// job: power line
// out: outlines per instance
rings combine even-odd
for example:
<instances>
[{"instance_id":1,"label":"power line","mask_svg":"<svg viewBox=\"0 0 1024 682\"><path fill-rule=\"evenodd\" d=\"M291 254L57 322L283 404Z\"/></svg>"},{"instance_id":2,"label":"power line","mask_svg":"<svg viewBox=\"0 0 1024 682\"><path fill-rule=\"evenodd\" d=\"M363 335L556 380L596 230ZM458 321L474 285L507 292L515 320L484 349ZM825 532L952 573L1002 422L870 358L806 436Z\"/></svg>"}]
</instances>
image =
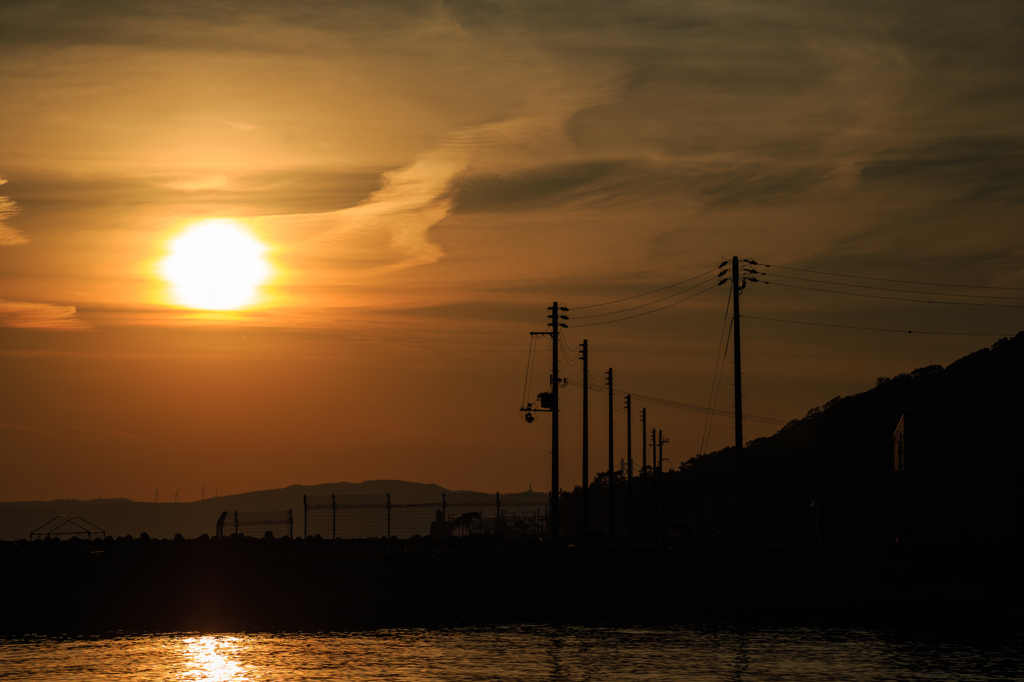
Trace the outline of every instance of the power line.
<instances>
[{"instance_id":1,"label":"power line","mask_svg":"<svg viewBox=\"0 0 1024 682\"><path fill-rule=\"evenodd\" d=\"M698 405L660 398L623 390L615 389L613 394L620 395L629 394L635 399L654 404L702 413L706 413L710 411L719 416L735 416L735 412L728 410L722 410L714 408L709 408ZM789 423L785 420L744 413L744 420L769 424L782 425ZM567 383L574 386L582 387L582 382L568 378ZM607 392L607 387L603 385L598 387L592 387L593 391Z\"/></svg>"},{"instance_id":2,"label":"power line","mask_svg":"<svg viewBox=\"0 0 1024 682\"><path fill-rule=\"evenodd\" d=\"M958 284L931 282L904 280L883 278L821 271L766 264L758 264L762 267L773 267L781 269L820 275L844 277L886 282L908 284L945 287L986 289L1020 291L1024 291L1024 287L1009 287L978 285Z\"/></svg>"},{"instance_id":3,"label":"power line","mask_svg":"<svg viewBox=\"0 0 1024 682\"><path fill-rule=\"evenodd\" d=\"M674 306L691 299L715 288L719 285L717 283L687 297L658 308L633 315L621 318L599 322L595 322L579 325L570 325L574 328L578 328L608 324L619 322L654 313Z\"/></svg>"},{"instance_id":4,"label":"power line","mask_svg":"<svg viewBox=\"0 0 1024 682\"><path fill-rule=\"evenodd\" d=\"M732 321L728 315L732 304L731 287L730 283L730 294L727 299L722 325L719 348L716 354L716 364L713 376L708 406L708 412L705 417L705 423L703 427L700 453L703 454L710 437L713 420L712 410L717 403L725 367L724 358L728 351Z\"/></svg>"},{"instance_id":5,"label":"power line","mask_svg":"<svg viewBox=\"0 0 1024 682\"><path fill-rule=\"evenodd\" d=\"M665 297L635 306L619 310L602 313L597 313L590 315L578 316L574 316L573 319L588 319L611 315L615 315L635 310L667 300L688 292L711 281L717 279L717 277L711 277L700 282L688 288Z\"/></svg>"},{"instance_id":6,"label":"power line","mask_svg":"<svg viewBox=\"0 0 1024 682\"><path fill-rule=\"evenodd\" d=\"M580 357L572 358L569 353L574 352L574 349L570 349L564 340L562 335L559 335L559 348L563 358L569 366L577 366Z\"/></svg>"},{"instance_id":7,"label":"power line","mask_svg":"<svg viewBox=\"0 0 1024 682\"><path fill-rule=\"evenodd\" d=\"M528 352L528 359L522 399L522 406L527 405L527 396L528 394L533 372L533 367L535 363L535 338L532 334L530 337L530 344Z\"/></svg>"},{"instance_id":8,"label":"power line","mask_svg":"<svg viewBox=\"0 0 1024 682\"><path fill-rule=\"evenodd\" d=\"M678 282L639 294L607 302L582 306L578 306L570 307L570 310L579 310L610 305L638 298L663 291L679 285L684 284L714 272L718 268L715 268Z\"/></svg>"},{"instance_id":9,"label":"power line","mask_svg":"<svg viewBox=\"0 0 1024 682\"><path fill-rule=\"evenodd\" d=\"M935 295L951 297L958 297L981 298L1000 300L1024 300L1024 297L1016 296L996 296L980 294L952 293L946 293L900 289L851 283L838 282L793 276L781 274L772 274L771 277L779 277L801 281L866 289L903 293L910 293L926 295Z\"/></svg>"},{"instance_id":10,"label":"power line","mask_svg":"<svg viewBox=\"0 0 1024 682\"><path fill-rule=\"evenodd\" d=\"M1002 304L977 302L929 300L903 297L894 297L854 292L842 291L812 287L807 287L790 284L760 280L758 283L783 287L843 295L878 299L947 305L957 305L1004 308L1024 308L1024 304Z\"/></svg>"},{"instance_id":11,"label":"power line","mask_svg":"<svg viewBox=\"0 0 1024 682\"><path fill-rule=\"evenodd\" d=\"M1001 337L1006 335L1000 334L995 334L971 332L953 332L925 331L859 326L817 322L781 319L776 318L742 315L743 318L748 319L806 325L885 332L912 334L943 335L958 336L972 336Z\"/></svg>"}]
</instances>

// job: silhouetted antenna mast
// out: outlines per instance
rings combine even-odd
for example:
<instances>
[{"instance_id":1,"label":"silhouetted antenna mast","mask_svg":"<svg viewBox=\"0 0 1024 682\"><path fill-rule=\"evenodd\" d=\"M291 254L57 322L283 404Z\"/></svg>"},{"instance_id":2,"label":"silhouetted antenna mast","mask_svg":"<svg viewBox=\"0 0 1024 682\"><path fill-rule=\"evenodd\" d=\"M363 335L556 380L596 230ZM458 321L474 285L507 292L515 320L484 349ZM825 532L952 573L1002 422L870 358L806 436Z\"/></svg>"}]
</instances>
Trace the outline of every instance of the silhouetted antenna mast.
<instances>
[{"instance_id":1,"label":"silhouetted antenna mast","mask_svg":"<svg viewBox=\"0 0 1024 682\"><path fill-rule=\"evenodd\" d=\"M204 483L201 489L201 501L205 499L205 483Z\"/></svg>"},{"instance_id":2,"label":"silhouetted antenna mast","mask_svg":"<svg viewBox=\"0 0 1024 682\"><path fill-rule=\"evenodd\" d=\"M158 485L155 489L155 503L158 503L159 501L159 490Z\"/></svg>"},{"instance_id":3,"label":"silhouetted antenna mast","mask_svg":"<svg viewBox=\"0 0 1024 682\"><path fill-rule=\"evenodd\" d=\"M179 499L179 495L178 497L179 491L181 489L176 489L175 493L174 494L174 503L178 503Z\"/></svg>"}]
</instances>

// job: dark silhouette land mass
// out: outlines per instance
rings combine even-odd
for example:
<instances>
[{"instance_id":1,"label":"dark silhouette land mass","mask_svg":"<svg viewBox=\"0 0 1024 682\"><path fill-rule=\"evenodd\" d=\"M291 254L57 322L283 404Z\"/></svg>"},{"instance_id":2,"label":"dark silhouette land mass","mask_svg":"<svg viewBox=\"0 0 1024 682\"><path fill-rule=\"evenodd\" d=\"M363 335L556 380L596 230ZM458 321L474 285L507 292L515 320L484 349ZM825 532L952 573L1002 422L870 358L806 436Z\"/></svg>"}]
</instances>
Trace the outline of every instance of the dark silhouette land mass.
<instances>
[{"instance_id":1,"label":"dark silhouette land mass","mask_svg":"<svg viewBox=\"0 0 1024 682\"><path fill-rule=\"evenodd\" d=\"M291 531L292 537L211 532L215 514L253 500L279 509L302 496L337 494L346 484L290 488L192 503L207 513L206 532L194 538L154 539L150 534L84 539L0 542L0 571L12 591L1 622L3 633L144 630L338 629L423 624L550 620L623 622L737 619L877 621L930 620L998 624L1024 613L1024 588L1015 569L1024 557L1024 469L1020 439L1024 401L1019 388L1024 372L1024 333L945 366L929 366L879 381L866 392L834 399L745 448L748 472L739 491L747 502L738 507L734 452L729 448L684 462L675 471L646 471L629 491L621 477L596 479L590 493L589 527L582 527L579 489L560 494L564 534L554 543L537 525L508 523L502 499L494 499L494 509L461 507L439 487L383 481L375 495L406 485L426 500L401 509L426 511L426 529L410 538L376 533L362 539L342 539L322 533ZM616 486L614 499L634 501L616 506L610 529L603 520L609 484ZM735 533L737 508L743 508L748 531L742 544ZM388 523L397 508L387 505Z\"/></svg>"}]
</instances>

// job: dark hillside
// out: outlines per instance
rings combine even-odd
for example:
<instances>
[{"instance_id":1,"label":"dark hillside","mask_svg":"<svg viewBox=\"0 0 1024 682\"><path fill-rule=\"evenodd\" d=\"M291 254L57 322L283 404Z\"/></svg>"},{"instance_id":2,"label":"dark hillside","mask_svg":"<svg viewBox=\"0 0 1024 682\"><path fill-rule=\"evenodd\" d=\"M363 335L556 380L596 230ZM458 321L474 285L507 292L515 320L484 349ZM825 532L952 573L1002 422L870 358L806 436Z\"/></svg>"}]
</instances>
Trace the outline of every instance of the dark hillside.
<instances>
[{"instance_id":1,"label":"dark hillside","mask_svg":"<svg viewBox=\"0 0 1024 682\"><path fill-rule=\"evenodd\" d=\"M1024 332L962 358L944 368L939 365L926 366L891 378L880 377L874 388L862 393L834 398L821 407L811 409L804 418L792 421L772 436L754 440L746 447L746 461L752 477L782 484L789 481L826 483L840 488L853 486L891 468L893 433L902 414L912 412L958 415L1024 415L1024 336ZM696 474L710 470L732 473L733 447L686 461L679 469Z\"/></svg>"},{"instance_id":2,"label":"dark hillside","mask_svg":"<svg viewBox=\"0 0 1024 682\"><path fill-rule=\"evenodd\" d=\"M889 378L880 377L873 388L862 393L835 398L788 424L771 436L751 441L744 450L744 475L748 525L761 540L820 541L825 533L823 519L814 516L841 505L856 509L863 525L873 524L880 529L885 523L885 496L891 486L894 464L894 432L903 413L941 415L951 443L960 443L964 469L978 469L999 461L1016 475L1021 448L1018 442L1005 442L1024 422L1024 332L964 357L946 367L931 365ZM727 448L685 461L678 469L664 473L664 496L672 518L692 526L692 537L698 541L721 541L735 525L735 448ZM983 422L1000 424L998 442ZM963 449L963 442L977 445Z\"/></svg>"}]
</instances>

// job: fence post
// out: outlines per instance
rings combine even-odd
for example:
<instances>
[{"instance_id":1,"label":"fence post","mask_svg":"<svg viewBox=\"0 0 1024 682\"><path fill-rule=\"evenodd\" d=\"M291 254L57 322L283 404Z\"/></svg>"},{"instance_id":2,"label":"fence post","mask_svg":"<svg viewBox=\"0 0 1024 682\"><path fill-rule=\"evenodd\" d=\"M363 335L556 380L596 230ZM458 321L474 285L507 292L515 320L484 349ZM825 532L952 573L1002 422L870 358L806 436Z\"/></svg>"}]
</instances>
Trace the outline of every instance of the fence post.
<instances>
[{"instance_id":1,"label":"fence post","mask_svg":"<svg viewBox=\"0 0 1024 682\"><path fill-rule=\"evenodd\" d=\"M288 526L289 530L288 545L288 558L291 559L293 555L294 536L293 527L293 513L291 507L288 510Z\"/></svg>"},{"instance_id":2,"label":"fence post","mask_svg":"<svg viewBox=\"0 0 1024 682\"><path fill-rule=\"evenodd\" d=\"M386 501L387 515L387 548L390 552L391 538L391 497L390 493L387 493Z\"/></svg>"}]
</instances>

